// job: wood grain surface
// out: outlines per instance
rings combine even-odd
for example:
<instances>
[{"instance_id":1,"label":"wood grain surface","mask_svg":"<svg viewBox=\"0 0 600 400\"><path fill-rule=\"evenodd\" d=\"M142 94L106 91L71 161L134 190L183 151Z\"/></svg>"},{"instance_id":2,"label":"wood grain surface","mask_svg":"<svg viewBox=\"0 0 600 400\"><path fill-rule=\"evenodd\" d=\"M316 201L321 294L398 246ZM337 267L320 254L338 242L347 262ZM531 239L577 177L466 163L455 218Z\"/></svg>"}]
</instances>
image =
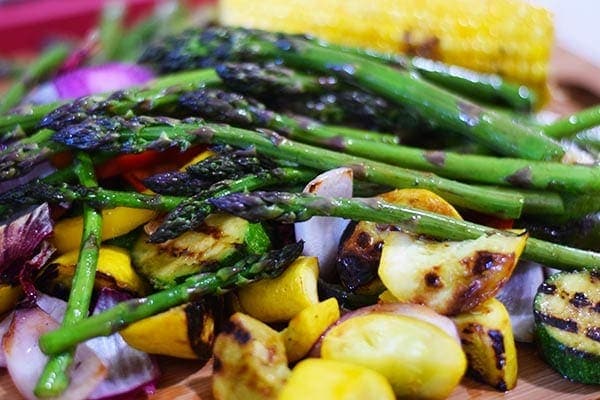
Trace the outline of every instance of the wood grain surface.
<instances>
[{"instance_id":1,"label":"wood grain surface","mask_svg":"<svg viewBox=\"0 0 600 400\"><path fill-rule=\"evenodd\" d=\"M530 345L520 344L518 348L519 376L517 387L509 392L502 393L466 377L449 398L453 400L465 399L490 400L502 399L509 400L600 400L600 386L593 386L577 384L564 379L550 368L541 360L534 347ZM600 69L582 60L563 50L557 49L553 56L551 85L553 102L546 108L556 113L563 115L589 105L600 103ZM163 357L158 360L163 373L159 381L156 393L150 396L139 396L133 400L148 398L152 400L212 400L211 387L211 364L202 367L193 361ZM0 399L21 399L5 369L0 369Z\"/></svg>"}]
</instances>

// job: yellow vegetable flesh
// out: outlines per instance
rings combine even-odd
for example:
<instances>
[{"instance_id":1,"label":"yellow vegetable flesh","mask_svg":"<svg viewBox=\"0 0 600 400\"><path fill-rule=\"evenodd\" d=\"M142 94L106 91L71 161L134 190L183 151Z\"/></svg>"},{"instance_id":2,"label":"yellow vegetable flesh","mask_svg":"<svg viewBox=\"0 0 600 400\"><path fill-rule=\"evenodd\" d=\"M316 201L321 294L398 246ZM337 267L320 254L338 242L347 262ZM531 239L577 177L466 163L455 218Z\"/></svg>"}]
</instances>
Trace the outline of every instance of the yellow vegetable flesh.
<instances>
[{"instance_id":1,"label":"yellow vegetable flesh","mask_svg":"<svg viewBox=\"0 0 600 400\"><path fill-rule=\"evenodd\" d=\"M291 319L287 327L281 333L286 349L287 357L289 362L295 362L307 355L313 346L327 328L337 321L340 317L340 312L337 300L334 297L308 307L298 313L295 317Z\"/></svg>"},{"instance_id":2,"label":"yellow vegetable flesh","mask_svg":"<svg viewBox=\"0 0 600 400\"><path fill-rule=\"evenodd\" d=\"M510 390L516 386L518 365L516 347L509 315L503 304L495 298L491 298L471 311L457 315L453 319L456 325L468 359L470 372L478 379L502 391Z\"/></svg>"},{"instance_id":3,"label":"yellow vegetable flesh","mask_svg":"<svg viewBox=\"0 0 600 400\"><path fill-rule=\"evenodd\" d=\"M264 322L281 322L288 321L304 309L319 302L317 290L317 281L319 269L317 257L299 257L278 278L261 280L242 288L238 291L239 304L244 312Z\"/></svg>"},{"instance_id":4,"label":"yellow vegetable flesh","mask_svg":"<svg viewBox=\"0 0 600 400\"><path fill-rule=\"evenodd\" d=\"M171 309L167 311L131 324L120 332L124 340L131 346L139 350L152 354L166 355L181 358L196 359L197 357L190 344L188 334L187 317L184 309L186 305L182 305Z\"/></svg>"},{"instance_id":5,"label":"yellow vegetable flesh","mask_svg":"<svg viewBox=\"0 0 600 400\"><path fill-rule=\"evenodd\" d=\"M103 245L99 250L96 277L95 288L110 287L121 290L127 291L140 296L145 295L149 290L149 285L136 272L132 267L130 255L127 251L119 247ZM61 285L66 288L70 288L71 282L78 260L80 250L76 249L63 254L51 261L39 278L40 284L51 287L55 285Z\"/></svg>"},{"instance_id":6,"label":"yellow vegetable flesh","mask_svg":"<svg viewBox=\"0 0 600 400\"><path fill-rule=\"evenodd\" d=\"M130 232L136 228L149 221L156 216L156 212L151 210L143 209L137 209L125 207L117 207L115 208L102 210L102 241L120 236ZM79 249L80 245L83 228L83 221L81 216L76 217L61 219L55 224L53 235L51 239L52 243L56 248L58 253L62 254L72 250Z\"/></svg>"},{"instance_id":7,"label":"yellow vegetable flesh","mask_svg":"<svg viewBox=\"0 0 600 400\"><path fill-rule=\"evenodd\" d=\"M23 291L20 285L13 286L9 284L0 284L0 315L12 310L16 305L18 301L23 295Z\"/></svg>"},{"instance_id":8,"label":"yellow vegetable flesh","mask_svg":"<svg viewBox=\"0 0 600 400\"><path fill-rule=\"evenodd\" d=\"M321 356L326 359L332 359L361 365L379 372L389 380L398 398L427 399L442 399L448 396L458 384L466 369L466 357L457 341L434 325L410 317L380 313L374 313L354 317L340 323L327 332L322 342Z\"/></svg>"},{"instance_id":9,"label":"yellow vegetable flesh","mask_svg":"<svg viewBox=\"0 0 600 400\"><path fill-rule=\"evenodd\" d=\"M288 381L281 391L278 400L305 400L309 399L330 400L362 400L366 399L389 400L395 399L394 393L387 379L376 371L359 365L332 360L318 359L308 359L301 362L293 369Z\"/></svg>"}]
</instances>

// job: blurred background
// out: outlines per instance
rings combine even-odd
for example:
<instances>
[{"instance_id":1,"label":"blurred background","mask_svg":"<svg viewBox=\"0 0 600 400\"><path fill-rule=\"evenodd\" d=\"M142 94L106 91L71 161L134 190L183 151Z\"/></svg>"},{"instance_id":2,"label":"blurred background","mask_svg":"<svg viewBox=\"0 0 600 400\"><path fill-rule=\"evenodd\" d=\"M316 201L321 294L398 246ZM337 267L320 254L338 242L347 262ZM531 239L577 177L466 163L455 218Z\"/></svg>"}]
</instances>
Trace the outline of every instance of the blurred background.
<instances>
[{"instance_id":1,"label":"blurred background","mask_svg":"<svg viewBox=\"0 0 600 400\"><path fill-rule=\"evenodd\" d=\"M101 15L107 4L115 4L115 0L0 0L0 62L16 56L26 60L50 42L64 40L75 42L90 35L90 29L98 25ZM593 0L572 0L567 2L559 0L522 0L550 9L554 15L556 46L554 50L550 76L556 81L569 90L577 92L584 97L589 93L592 97L590 102L595 103L600 95L600 76L589 73L600 66L600 46L596 40L600 35L600 23L596 20L600 13L600 2ZM178 2L167 0L123 0L127 5L125 23L130 26L150 15L174 13L174 5ZM217 0L180 0L186 10L186 21L204 21L211 17L206 5L215 4ZM190 19L188 12L199 9L196 15ZM177 25L177 15L168 23Z\"/></svg>"}]
</instances>

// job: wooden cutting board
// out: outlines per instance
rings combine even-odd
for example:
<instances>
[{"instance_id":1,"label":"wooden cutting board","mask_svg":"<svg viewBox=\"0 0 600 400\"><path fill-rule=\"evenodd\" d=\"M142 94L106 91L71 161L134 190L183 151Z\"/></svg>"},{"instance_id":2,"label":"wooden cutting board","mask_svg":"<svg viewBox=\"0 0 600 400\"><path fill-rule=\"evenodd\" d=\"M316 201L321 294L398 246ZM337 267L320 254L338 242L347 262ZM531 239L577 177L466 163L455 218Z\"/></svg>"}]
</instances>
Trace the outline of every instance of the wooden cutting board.
<instances>
[{"instance_id":1,"label":"wooden cutting board","mask_svg":"<svg viewBox=\"0 0 600 400\"><path fill-rule=\"evenodd\" d=\"M518 346L519 380L516 388L506 393L502 393L468 378L464 378L461 384L451 395L451 400L494 400L498 399L511 400L600 400L600 386L592 386L573 383L563 378L547 366L540 358L533 346L522 344ZM561 49L556 49L552 63L552 102L547 108L552 111L563 115L593 104L600 104L600 69L584 61ZM162 357L159 361L163 373L159 381L156 393L148 398L152 400L212 400L211 387L211 364L202 367L193 361ZM0 399L22 400L5 369L0 369ZM139 396L134 400L147 398Z\"/></svg>"}]
</instances>

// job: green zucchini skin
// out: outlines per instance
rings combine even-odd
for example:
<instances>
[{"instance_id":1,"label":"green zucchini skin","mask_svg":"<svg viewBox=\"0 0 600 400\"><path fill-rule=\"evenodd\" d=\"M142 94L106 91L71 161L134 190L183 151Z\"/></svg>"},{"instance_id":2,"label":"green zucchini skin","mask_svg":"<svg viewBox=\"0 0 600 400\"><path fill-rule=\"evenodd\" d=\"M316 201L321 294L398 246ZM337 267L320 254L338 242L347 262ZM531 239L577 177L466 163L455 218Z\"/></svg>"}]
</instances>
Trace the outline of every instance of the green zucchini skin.
<instances>
[{"instance_id":1,"label":"green zucchini skin","mask_svg":"<svg viewBox=\"0 0 600 400\"><path fill-rule=\"evenodd\" d=\"M534 302L535 334L537 343L541 353L547 363L564 377L570 380L587 384L600 384L600 272L578 271L574 272L563 272L552 275L539 287Z\"/></svg>"},{"instance_id":2,"label":"green zucchini skin","mask_svg":"<svg viewBox=\"0 0 600 400\"><path fill-rule=\"evenodd\" d=\"M160 244L149 243L147 233L141 233L131 252L133 265L140 274L150 281L155 288L160 289L171 287L193 274L215 270L222 266L236 262L248 254L262 254L270 248L270 239L263 226L259 223L251 223L241 218L222 214L210 214L200 227L193 231L186 232L176 238Z\"/></svg>"}]
</instances>

